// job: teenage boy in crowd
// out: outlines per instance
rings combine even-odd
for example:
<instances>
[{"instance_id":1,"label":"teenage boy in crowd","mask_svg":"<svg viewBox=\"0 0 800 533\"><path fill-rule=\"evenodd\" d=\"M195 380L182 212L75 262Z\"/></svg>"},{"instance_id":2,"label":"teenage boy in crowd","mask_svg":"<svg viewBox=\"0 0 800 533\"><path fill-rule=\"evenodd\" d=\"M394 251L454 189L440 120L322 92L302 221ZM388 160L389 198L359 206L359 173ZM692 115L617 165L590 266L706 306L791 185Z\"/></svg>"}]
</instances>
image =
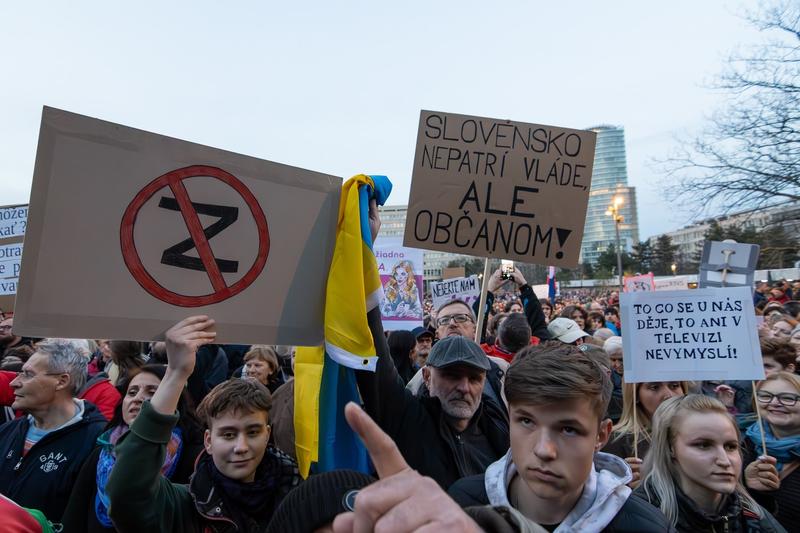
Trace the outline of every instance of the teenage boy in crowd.
<instances>
[{"instance_id":1,"label":"teenage boy in crowd","mask_svg":"<svg viewBox=\"0 0 800 533\"><path fill-rule=\"evenodd\" d=\"M513 507L527 518L551 531L597 532L602 531L670 531L667 521L657 509L631 493L626 485L632 478L630 469L621 459L599 451L608 441L612 423L604 417L611 397L612 386L605 369L588 355L572 345L529 347L519 352L506 377L505 391L509 406L511 448L505 456L490 466L485 473L460 480L450 487L449 493L461 506L482 505Z\"/></svg>"},{"instance_id":2,"label":"teenage boy in crowd","mask_svg":"<svg viewBox=\"0 0 800 533\"><path fill-rule=\"evenodd\" d=\"M178 400L194 368L197 348L214 341L213 320L203 316L194 316L181 321L168 331L166 344L168 367L164 378L150 401L143 404L141 411L127 434L121 438L116 447L117 459L106 487L110 503L109 514L118 531L178 531L183 532L264 531L280 501L300 480L296 464L288 456L267 446L270 434L269 417L271 398L267 388L252 379L231 379L213 388L198 406L198 413L207 425L204 438L205 450L198 459L190 485L174 484L161 475L163 457L179 415L176 411Z\"/></svg>"}]
</instances>

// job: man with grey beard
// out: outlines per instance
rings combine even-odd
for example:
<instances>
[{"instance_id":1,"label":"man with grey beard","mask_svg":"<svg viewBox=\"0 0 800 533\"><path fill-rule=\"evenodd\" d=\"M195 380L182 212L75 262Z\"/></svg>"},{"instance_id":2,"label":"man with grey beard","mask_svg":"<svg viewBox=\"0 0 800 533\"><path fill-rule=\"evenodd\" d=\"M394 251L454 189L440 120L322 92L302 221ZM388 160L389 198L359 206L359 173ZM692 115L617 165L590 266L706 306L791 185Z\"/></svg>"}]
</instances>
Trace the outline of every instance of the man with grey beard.
<instances>
[{"instance_id":1,"label":"man with grey beard","mask_svg":"<svg viewBox=\"0 0 800 533\"><path fill-rule=\"evenodd\" d=\"M376 373L357 372L357 380L366 410L386 433L390 435L411 467L425 476L430 476L445 489L460 478L484 471L486 467L505 454L509 445L509 433L507 417L494 402L482 402L481 398L490 364L489 359L477 343L461 335L450 335L434 345L423 368L423 376L429 393L417 397L406 389L399 377L380 333L380 315L370 312L368 317L379 354Z\"/></svg>"}]
</instances>

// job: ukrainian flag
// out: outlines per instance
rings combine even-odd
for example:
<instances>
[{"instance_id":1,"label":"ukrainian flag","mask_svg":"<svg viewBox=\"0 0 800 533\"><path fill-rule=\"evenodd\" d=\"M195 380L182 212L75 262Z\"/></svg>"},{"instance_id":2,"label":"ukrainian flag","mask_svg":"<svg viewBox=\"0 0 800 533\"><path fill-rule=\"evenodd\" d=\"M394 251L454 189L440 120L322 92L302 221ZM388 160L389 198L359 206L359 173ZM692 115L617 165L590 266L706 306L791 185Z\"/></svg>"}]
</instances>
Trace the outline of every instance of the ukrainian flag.
<instances>
[{"instance_id":1,"label":"ukrainian flag","mask_svg":"<svg viewBox=\"0 0 800 533\"><path fill-rule=\"evenodd\" d=\"M367 320L367 312L378 306L382 297L382 287L373 250L368 214L370 198L383 206L391 191L391 183L386 176L356 175L344 184L341 196L335 247L327 283L325 311L325 346L297 348L295 362L295 414L296 451L301 474L306 478L313 463L315 473L344 468L369 472L368 455L360 440L349 427L344 417L344 407L349 400L360 403L354 369L375 371L377 360L376 350Z\"/></svg>"}]
</instances>

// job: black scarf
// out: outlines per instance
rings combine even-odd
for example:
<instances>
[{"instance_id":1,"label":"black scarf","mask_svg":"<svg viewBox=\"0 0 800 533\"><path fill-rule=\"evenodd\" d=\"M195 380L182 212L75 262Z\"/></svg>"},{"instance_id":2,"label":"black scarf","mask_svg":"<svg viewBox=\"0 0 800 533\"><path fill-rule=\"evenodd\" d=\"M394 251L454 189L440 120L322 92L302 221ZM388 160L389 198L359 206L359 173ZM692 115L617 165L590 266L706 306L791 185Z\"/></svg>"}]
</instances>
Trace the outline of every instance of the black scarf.
<instances>
[{"instance_id":1,"label":"black scarf","mask_svg":"<svg viewBox=\"0 0 800 533\"><path fill-rule=\"evenodd\" d=\"M252 522L264 524L268 521L274 511L276 491L278 484L278 478L274 475L270 475L275 468L270 468L274 461L270 454L266 453L256 470L254 482L246 483L229 478L220 472L214 464L212 457L205 453L196 468L207 470L214 486L218 491L232 518L240 531L250 531Z\"/></svg>"}]
</instances>

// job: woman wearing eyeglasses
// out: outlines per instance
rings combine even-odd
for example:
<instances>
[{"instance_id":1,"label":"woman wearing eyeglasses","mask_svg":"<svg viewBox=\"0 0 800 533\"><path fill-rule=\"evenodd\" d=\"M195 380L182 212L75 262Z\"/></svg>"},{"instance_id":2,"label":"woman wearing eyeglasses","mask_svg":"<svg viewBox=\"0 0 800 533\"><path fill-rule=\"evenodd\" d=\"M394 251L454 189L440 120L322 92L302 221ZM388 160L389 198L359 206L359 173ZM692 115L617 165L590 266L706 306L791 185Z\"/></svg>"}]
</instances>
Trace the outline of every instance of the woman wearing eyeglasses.
<instances>
[{"instance_id":1,"label":"woman wearing eyeglasses","mask_svg":"<svg viewBox=\"0 0 800 533\"><path fill-rule=\"evenodd\" d=\"M756 399L763 415L766 446L766 454L762 449L761 431L757 422L747 430L743 448L746 486L760 504L773 511L776 519L790 532L800 532L800 452L800 377L792 373L780 371L770 375L757 385Z\"/></svg>"}]
</instances>

